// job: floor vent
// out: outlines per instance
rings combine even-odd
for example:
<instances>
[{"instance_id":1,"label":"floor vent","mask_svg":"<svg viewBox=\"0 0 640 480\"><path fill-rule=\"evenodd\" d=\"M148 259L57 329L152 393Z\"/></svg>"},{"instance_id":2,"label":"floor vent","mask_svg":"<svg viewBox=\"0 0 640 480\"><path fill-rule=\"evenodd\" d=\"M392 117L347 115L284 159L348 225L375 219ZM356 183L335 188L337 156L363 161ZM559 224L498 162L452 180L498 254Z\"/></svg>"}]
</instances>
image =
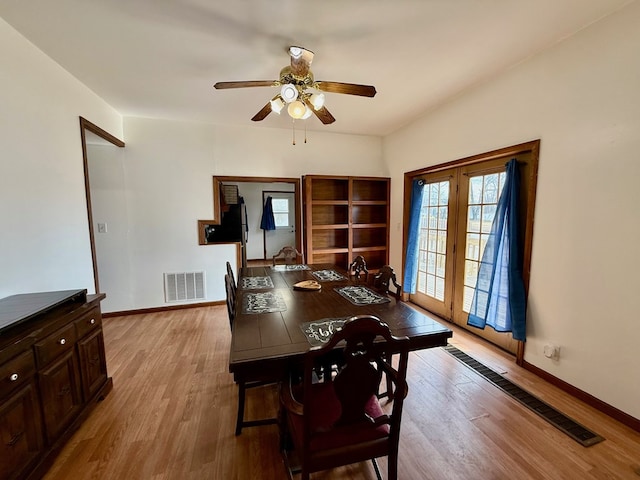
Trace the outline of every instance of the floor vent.
<instances>
[{"instance_id":1,"label":"floor vent","mask_svg":"<svg viewBox=\"0 0 640 480\"><path fill-rule=\"evenodd\" d=\"M581 444L586 447L596 444L604 440L604 438L594 433L536 397L513 383L460 350L453 346L447 345L443 349L467 366L475 371L516 400L543 418L551 424Z\"/></svg>"},{"instance_id":2,"label":"floor vent","mask_svg":"<svg viewBox=\"0 0 640 480\"><path fill-rule=\"evenodd\" d=\"M187 272L185 273L164 273L165 299L166 303L189 300L205 300L205 276L204 272Z\"/></svg>"}]
</instances>

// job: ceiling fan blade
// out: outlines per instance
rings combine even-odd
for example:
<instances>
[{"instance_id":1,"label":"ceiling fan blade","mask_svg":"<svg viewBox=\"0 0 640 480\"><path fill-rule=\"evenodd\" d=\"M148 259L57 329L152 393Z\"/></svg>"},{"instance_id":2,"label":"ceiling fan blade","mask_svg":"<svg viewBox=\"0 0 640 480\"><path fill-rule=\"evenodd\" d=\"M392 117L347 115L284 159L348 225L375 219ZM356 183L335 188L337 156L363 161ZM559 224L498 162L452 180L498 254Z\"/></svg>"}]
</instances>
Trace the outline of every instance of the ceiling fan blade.
<instances>
[{"instance_id":1,"label":"ceiling fan blade","mask_svg":"<svg viewBox=\"0 0 640 480\"><path fill-rule=\"evenodd\" d=\"M335 93L355 95L370 97L374 97L377 93L374 86L338 82L324 81L317 81L316 85L318 89L326 92Z\"/></svg>"},{"instance_id":2,"label":"ceiling fan blade","mask_svg":"<svg viewBox=\"0 0 640 480\"><path fill-rule=\"evenodd\" d=\"M260 121L267 117L271 112L272 111L271 104L269 101L262 109L251 118L252 121Z\"/></svg>"},{"instance_id":3,"label":"ceiling fan blade","mask_svg":"<svg viewBox=\"0 0 640 480\"><path fill-rule=\"evenodd\" d=\"M336 121L331 113L324 106L316 110L307 97L304 102L307 106L316 116L323 124L330 124Z\"/></svg>"},{"instance_id":4,"label":"ceiling fan blade","mask_svg":"<svg viewBox=\"0 0 640 480\"><path fill-rule=\"evenodd\" d=\"M279 82L272 80L261 80L257 81L239 81L217 82L214 86L214 88L219 89L224 89L241 88L250 87L277 86Z\"/></svg>"},{"instance_id":5,"label":"ceiling fan blade","mask_svg":"<svg viewBox=\"0 0 640 480\"><path fill-rule=\"evenodd\" d=\"M336 121L335 120L335 119L331 113L324 106L317 110L314 109L313 112L320 121L324 124L330 124Z\"/></svg>"},{"instance_id":6,"label":"ceiling fan blade","mask_svg":"<svg viewBox=\"0 0 640 480\"><path fill-rule=\"evenodd\" d=\"M314 55L312 51L296 46L290 46L289 51L291 58L291 71L294 77L303 78L308 74Z\"/></svg>"}]
</instances>

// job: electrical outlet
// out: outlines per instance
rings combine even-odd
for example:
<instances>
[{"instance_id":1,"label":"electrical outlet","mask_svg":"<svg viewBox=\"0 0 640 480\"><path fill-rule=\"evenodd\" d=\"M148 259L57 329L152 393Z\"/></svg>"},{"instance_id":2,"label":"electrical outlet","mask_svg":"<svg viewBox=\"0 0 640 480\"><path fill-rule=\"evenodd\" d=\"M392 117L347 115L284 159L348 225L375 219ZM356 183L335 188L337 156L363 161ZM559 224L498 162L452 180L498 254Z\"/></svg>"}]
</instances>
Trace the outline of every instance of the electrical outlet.
<instances>
[{"instance_id":1,"label":"electrical outlet","mask_svg":"<svg viewBox=\"0 0 640 480\"><path fill-rule=\"evenodd\" d=\"M560 355L560 347L555 345L545 345L543 351L545 357L555 360L558 360Z\"/></svg>"},{"instance_id":2,"label":"electrical outlet","mask_svg":"<svg viewBox=\"0 0 640 480\"><path fill-rule=\"evenodd\" d=\"M99 223L97 224L98 228L98 233L107 233L107 224L105 223Z\"/></svg>"}]
</instances>

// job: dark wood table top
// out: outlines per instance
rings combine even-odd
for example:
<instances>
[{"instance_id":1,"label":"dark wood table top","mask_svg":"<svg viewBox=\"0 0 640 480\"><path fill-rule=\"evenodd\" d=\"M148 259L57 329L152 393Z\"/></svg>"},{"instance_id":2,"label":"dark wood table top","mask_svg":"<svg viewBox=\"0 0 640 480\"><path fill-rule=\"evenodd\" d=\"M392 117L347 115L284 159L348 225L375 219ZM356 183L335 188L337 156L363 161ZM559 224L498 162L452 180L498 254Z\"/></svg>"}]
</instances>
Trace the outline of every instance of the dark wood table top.
<instances>
[{"instance_id":1,"label":"dark wood table top","mask_svg":"<svg viewBox=\"0 0 640 480\"><path fill-rule=\"evenodd\" d=\"M238 281L236 312L232 336L229 369L237 378L248 380L263 378L278 379L283 377L290 362L298 362L311 345L301 327L306 322L365 314L375 315L388 324L394 335L409 337L410 351L446 345L448 338L452 338L452 332L435 319L410 307L406 304L391 297L388 303L355 305L334 289L350 285L364 285L364 281L350 280L345 270L329 264L309 265L309 270L284 270L270 267L249 267L241 270ZM243 307L252 293L275 292L284 302L284 310L267 313L246 313ZM332 270L343 275L345 279L334 281L320 281L322 288L318 291L301 291L292 289L294 284L307 280L318 280L313 271ZM269 277L273 284L273 288L243 288L243 277Z\"/></svg>"}]
</instances>

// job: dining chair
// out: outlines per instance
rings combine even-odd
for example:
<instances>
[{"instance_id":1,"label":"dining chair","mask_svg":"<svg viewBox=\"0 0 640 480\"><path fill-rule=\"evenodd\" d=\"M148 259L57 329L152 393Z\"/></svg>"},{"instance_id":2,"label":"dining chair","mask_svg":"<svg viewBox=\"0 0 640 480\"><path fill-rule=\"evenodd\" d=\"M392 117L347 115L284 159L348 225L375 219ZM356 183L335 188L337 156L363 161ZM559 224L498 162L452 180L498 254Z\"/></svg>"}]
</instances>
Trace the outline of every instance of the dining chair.
<instances>
[{"instance_id":1,"label":"dining chair","mask_svg":"<svg viewBox=\"0 0 640 480\"><path fill-rule=\"evenodd\" d=\"M257 380L248 382L244 381L237 381L238 387L238 403L235 434L240 435L244 427L260 426L264 425L277 424L277 418L272 418L253 420L244 420L244 415L246 395L246 389L273 384L273 380ZM236 314L236 295L237 291L233 287L234 281L231 274L227 273L224 278L225 282L226 298L227 309L231 331L233 332L233 327Z\"/></svg>"},{"instance_id":2,"label":"dining chair","mask_svg":"<svg viewBox=\"0 0 640 480\"><path fill-rule=\"evenodd\" d=\"M230 326L231 330L233 327L233 323L235 318L236 308L236 290L233 286L233 280L227 272L224 277L226 297L226 303Z\"/></svg>"},{"instance_id":3,"label":"dining chair","mask_svg":"<svg viewBox=\"0 0 640 480\"><path fill-rule=\"evenodd\" d=\"M402 290L402 286L397 283L396 275L392 267L388 265L385 265L379 269L373 280L373 287L382 293L389 294L398 299L400 299Z\"/></svg>"},{"instance_id":4,"label":"dining chair","mask_svg":"<svg viewBox=\"0 0 640 480\"><path fill-rule=\"evenodd\" d=\"M291 246L284 246L279 252L272 257L273 265L276 266L281 259L283 264L293 264L302 263L302 254L295 247Z\"/></svg>"},{"instance_id":5,"label":"dining chair","mask_svg":"<svg viewBox=\"0 0 640 480\"><path fill-rule=\"evenodd\" d=\"M402 288L397 282L395 273L392 267L388 265L385 265L379 269L373 280L373 287L380 292L386 294L393 296L396 300L400 300ZM385 392L379 393L379 398L387 397L392 400L394 393L393 386L387 377L386 384L387 388ZM388 359L388 363L393 363L393 358L391 354Z\"/></svg>"},{"instance_id":6,"label":"dining chair","mask_svg":"<svg viewBox=\"0 0 640 480\"><path fill-rule=\"evenodd\" d=\"M226 269L231 281L231 285L233 292L234 297L235 297L237 288L237 284L232 267L231 266L230 262L226 261Z\"/></svg>"},{"instance_id":7,"label":"dining chair","mask_svg":"<svg viewBox=\"0 0 640 480\"><path fill-rule=\"evenodd\" d=\"M283 455L290 478L292 478L292 455L288 448L293 447L301 464L302 480L308 480L311 473L350 464L371 460L379 480L381 475L375 458L388 456L388 480L397 480L398 447L403 403L408 391L406 376L408 356L408 337L393 337L386 323L372 315L361 315L349 318L340 330L336 331L325 345L311 348L305 355L303 361L302 381L296 383L300 376L292 373L289 381L281 384ZM326 356L335 355L336 345L344 341L342 356L344 365L334 377L324 377L320 380L314 376L315 367L325 361ZM392 380L396 394L392 405L386 404L384 410L376 395L384 372ZM386 353L399 352L400 358L397 369L388 364Z\"/></svg>"},{"instance_id":8,"label":"dining chair","mask_svg":"<svg viewBox=\"0 0 640 480\"><path fill-rule=\"evenodd\" d=\"M369 272L367 268L365 259L363 255L359 255L354 258L354 260L349 264L348 268L349 276L354 277L359 280L361 275L364 274L364 279L366 283L368 279Z\"/></svg>"}]
</instances>

